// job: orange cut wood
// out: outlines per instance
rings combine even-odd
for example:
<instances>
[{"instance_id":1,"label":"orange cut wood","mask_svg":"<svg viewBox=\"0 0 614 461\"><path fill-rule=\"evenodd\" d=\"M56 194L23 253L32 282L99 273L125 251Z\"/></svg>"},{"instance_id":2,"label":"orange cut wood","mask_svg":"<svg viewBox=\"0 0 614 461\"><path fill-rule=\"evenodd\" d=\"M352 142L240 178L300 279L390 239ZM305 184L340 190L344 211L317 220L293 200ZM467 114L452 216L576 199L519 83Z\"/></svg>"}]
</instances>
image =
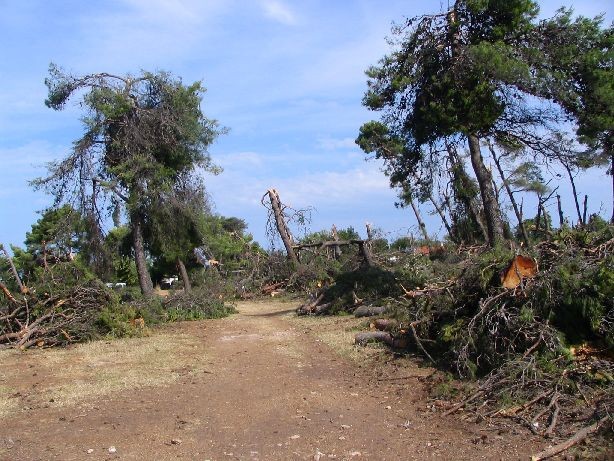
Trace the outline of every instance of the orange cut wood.
<instances>
[{"instance_id":1,"label":"orange cut wood","mask_svg":"<svg viewBox=\"0 0 614 461\"><path fill-rule=\"evenodd\" d=\"M537 263L531 258L520 255L516 255L502 275L501 280L502 286L509 289L515 288L519 286L523 278L531 278L535 276L537 272Z\"/></svg>"}]
</instances>

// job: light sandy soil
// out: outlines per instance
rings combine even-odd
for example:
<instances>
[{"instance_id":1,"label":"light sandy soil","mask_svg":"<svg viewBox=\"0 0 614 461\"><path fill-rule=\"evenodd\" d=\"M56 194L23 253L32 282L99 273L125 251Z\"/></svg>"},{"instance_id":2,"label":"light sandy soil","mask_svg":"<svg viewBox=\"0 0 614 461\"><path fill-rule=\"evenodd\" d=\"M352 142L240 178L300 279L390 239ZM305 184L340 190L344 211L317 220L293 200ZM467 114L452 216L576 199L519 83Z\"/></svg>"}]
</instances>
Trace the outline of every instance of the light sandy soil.
<instances>
[{"instance_id":1,"label":"light sandy soil","mask_svg":"<svg viewBox=\"0 0 614 461\"><path fill-rule=\"evenodd\" d=\"M185 459L208 460L323 460L526 459L546 445L520 429L504 429L464 421L458 416L443 418L440 411L431 411L425 383L432 370L419 367L414 360L394 357L375 348L357 349L350 342L360 321L345 316L327 319L299 319L293 315L294 303L274 301L239 303L239 313L225 319L174 324L160 328L147 337L115 341L101 341L60 350L0 352L0 460L158 460Z\"/></svg>"}]
</instances>

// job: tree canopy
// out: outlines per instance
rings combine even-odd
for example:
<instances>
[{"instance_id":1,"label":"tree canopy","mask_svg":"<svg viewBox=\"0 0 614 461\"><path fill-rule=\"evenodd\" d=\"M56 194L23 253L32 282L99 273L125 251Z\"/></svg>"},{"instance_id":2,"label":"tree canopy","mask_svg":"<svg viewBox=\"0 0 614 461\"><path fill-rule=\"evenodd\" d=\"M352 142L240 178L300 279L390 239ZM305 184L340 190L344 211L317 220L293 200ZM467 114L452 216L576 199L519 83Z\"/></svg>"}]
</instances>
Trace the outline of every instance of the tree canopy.
<instances>
[{"instance_id":1,"label":"tree canopy","mask_svg":"<svg viewBox=\"0 0 614 461\"><path fill-rule=\"evenodd\" d=\"M608 61L611 68L611 52L605 54L612 33L600 30L598 20L580 19L573 23L567 12L550 21L537 22L538 4L531 0L456 0L449 10L408 20L393 27L392 52L381 59L378 65L367 69L368 89L362 101L365 106L382 114L379 122L369 122L362 127L357 142L365 150L385 160L392 184L410 190L408 183L424 188L432 187L433 171L443 167L450 170L459 165L456 147L467 146L480 194L488 241L493 245L503 237L503 221L491 172L486 166L481 150L481 142L488 139L511 145L547 150L553 145L540 140L547 133L570 121L569 115L579 124L578 134L587 133L598 142L607 125L609 108L597 109L597 95L613 84L607 73ZM566 46L562 50L550 44L551 35ZM571 59L581 53L584 57ZM602 115L594 115L593 108Z\"/></svg>"},{"instance_id":2,"label":"tree canopy","mask_svg":"<svg viewBox=\"0 0 614 461\"><path fill-rule=\"evenodd\" d=\"M113 199L121 201L128 217L133 239L133 249L142 292L151 292L152 284L147 269L143 236L146 217L155 207L168 200L177 189L178 184L198 183L197 172L206 171L216 173L219 169L213 165L207 149L219 134L223 132L216 121L205 116L200 107L204 89L200 81L187 85L167 72L142 72L137 76L122 76L100 73L76 77L51 64L50 75L45 81L49 91L46 106L60 111L70 99L79 96L87 114L83 117L84 135L74 142L72 151L65 159L49 164L49 175L34 182L35 186L44 188L54 195L57 203L76 200L82 213L90 220L90 236L100 234L100 223L103 207L101 201Z\"/></svg>"}]
</instances>

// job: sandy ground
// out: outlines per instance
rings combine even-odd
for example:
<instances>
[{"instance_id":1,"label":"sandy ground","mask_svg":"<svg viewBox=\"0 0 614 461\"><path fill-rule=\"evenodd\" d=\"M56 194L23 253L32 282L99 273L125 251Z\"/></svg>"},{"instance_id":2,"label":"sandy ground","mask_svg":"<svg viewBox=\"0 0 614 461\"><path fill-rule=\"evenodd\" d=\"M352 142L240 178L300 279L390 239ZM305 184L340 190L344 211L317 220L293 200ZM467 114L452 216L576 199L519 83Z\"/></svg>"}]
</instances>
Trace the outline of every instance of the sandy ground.
<instances>
[{"instance_id":1,"label":"sandy ground","mask_svg":"<svg viewBox=\"0 0 614 461\"><path fill-rule=\"evenodd\" d=\"M113 341L101 341L55 351L0 352L0 460L159 460L184 459L207 460L398 460L527 459L547 444L519 429L503 429L461 420L461 416L443 418L440 411L433 411L426 394L426 377L433 371L419 366L415 360L394 357L375 348L357 349L350 343L359 321L351 318L299 319L292 314L295 305L285 301L239 303L237 314L225 319L180 323L157 329L147 337Z\"/></svg>"}]
</instances>

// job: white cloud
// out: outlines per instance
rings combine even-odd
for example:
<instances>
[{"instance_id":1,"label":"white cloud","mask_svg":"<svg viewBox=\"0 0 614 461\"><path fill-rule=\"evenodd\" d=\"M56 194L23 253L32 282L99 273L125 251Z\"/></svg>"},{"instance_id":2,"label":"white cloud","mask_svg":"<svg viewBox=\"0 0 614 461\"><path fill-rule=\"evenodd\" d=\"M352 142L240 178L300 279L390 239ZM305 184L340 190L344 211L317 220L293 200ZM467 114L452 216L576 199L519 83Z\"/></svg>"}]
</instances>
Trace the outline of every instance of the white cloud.
<instances>
[{"instance_id":1,"label":"white cloud","mask_svg":"<svg viewBox=\"0 0 614 461\"><path fill-rule=\"evenodd\" d=\"M350 149L355 149L357 146L354 139L349 137L339 139L331 138L322 138L318 140L317 144L318 148L325 150Z\"/></svg>"},{"instance_id":2,"label":"white cloud","mask_svg":"<svg viewBox=\"0 0 614 461\"><path fill-rule=\"evenodd\" d=\"M0 163L3 168L10 169L12 173L36 172L40 173L43 169L46 163L63 157L68 152L68 148L64 146L56 146L46 141L35 140L20 146L9 148L0 148Z\"/></svg>"},{"instance_id":3,"label":"white cloud","mask_svg":"<svg viewBox=\"0 0 614 461\"><path fill-rule=\"evenodd\" d=\"M232 168L236 169L241 168L246 168L261 167L264 163L264 156L260 153L246 151L248 152L227 153L227 154L216 155L213 162L218 164L224 168Z\"/></svg>"},{"instance_id":4,"label":"white cloud","mask_svg":"<svg viewBox=\"0 0 614 461\"><path fill-rule=\"evenodd\" d=\"M263 0L261 4L266 16L274 20L286 25L292 25L296 24L297 20L295 15L288 7L288 6L277 0Z\"/></svg>"}]
</instances>

